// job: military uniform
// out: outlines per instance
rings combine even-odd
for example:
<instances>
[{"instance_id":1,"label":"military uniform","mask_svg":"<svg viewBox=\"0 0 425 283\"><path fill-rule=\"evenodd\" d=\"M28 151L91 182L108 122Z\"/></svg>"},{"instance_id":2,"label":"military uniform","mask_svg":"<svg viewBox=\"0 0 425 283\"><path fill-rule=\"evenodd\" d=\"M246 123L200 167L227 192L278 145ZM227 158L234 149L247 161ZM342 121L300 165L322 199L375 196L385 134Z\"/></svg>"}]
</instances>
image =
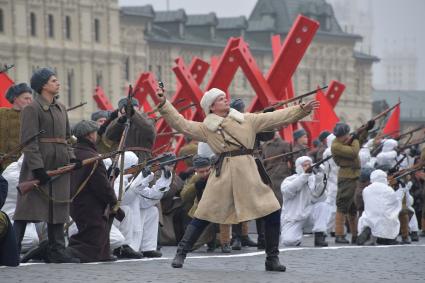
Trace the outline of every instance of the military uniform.
<instances>
[{"instance_id":1,"label":"military uniform","mask_svg":"<svg viewBox=\"0 0 425 283\"><path fill-rule=\"evenodd\" d=\"M17 147L20 143L19 136L21 111L11 108L0 108L0 154L3 155L9 153L13 149ZM19 155L16 156L4 161L1 165L2 168L6 168L10 164L18 160Z\"/></svg>"},{"instance_id":2,"label":"military uniform","mask_svg":"<svg viewBox=\"0 0 425 283\"><path fill-rule=\"evenodd\" d=\"M357 234L357 211L354 202L355 193L357 186L357 182L360 175L360 161L359 157L360 145L363 144L367 137L368 132L364 131L358 139L354 139L352 143L348 145L340 141L336 138L332 143L331 150L335 163L340 167L338 175L338 187L336 200L337 210L335 228L335 234L339 237L344 237L344 231L345 215L348 214L348 218L352 235L353 236L352 241L355 241Z\"/></svg>"},{"instance_id":3,"label":"military uniform","mask_svg":"<svg viewBox=\"0 0 425 283\"><path fill-rule=\"evenodd\" d=\"M132 148L132 151L134 151L138 157L140 162L146 159L151 158L151 154L152 148L154 144L156 136L156 131L153 119L148 118L145 113L141 113L135 112L130 121L130 127L126 141L125 148ZM120 119L114 119L108 127L105 134L107 139L111 140L113 142L120 143L121 136L125 127L125 123L120 122Z\"/></svg>"}]
</instances>

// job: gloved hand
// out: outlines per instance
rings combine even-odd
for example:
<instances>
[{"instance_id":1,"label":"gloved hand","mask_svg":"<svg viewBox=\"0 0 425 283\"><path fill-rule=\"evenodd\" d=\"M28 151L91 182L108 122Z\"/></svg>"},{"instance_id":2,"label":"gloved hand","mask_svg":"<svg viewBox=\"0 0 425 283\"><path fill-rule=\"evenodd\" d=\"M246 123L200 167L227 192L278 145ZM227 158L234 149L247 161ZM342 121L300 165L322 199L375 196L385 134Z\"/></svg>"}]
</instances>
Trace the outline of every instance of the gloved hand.
<instances>
[{"instance_id":1,"label":"gloved hand","mask_svg":"<svg viewBox=\"0 0 425 283\"><path fill-rule=\"evenodd\" d=\"M114 214L115 219L117 219L120 223L125 217L125 212L120 208L118 208L118 209L115 215Z\"/></svg>"},{"instance_id":2,"label":"gloved hand","mask_svg":"<svg viewBox=\"0 0 425 283\"><path fill-rule=\"evenodd\" d=\"M369 120L366 125L366 130L368 131L372 129L373 129L373 128L375 125L375 120Z\"/></svg>"},{"instance_id":3,"label":"gloved hand","mask_svg":"<svg viewBox=\"0 0 425 283\"><path fill-rule=\"evenodd\" d=\"M117 109L113 111L112 111L109 116L109 119L112 120L116 119L118 116L118 114L119 110Z\"/></svg>"},{"instance_id":4,"label":"gloved hand","mask_svg":"<svg viewBox=\"0 0 425 283\"><path fill-rule=\"evenodd\" d=\"M70 161L70 163L74 163L75 165L74 169L77 170L83 167L82 162L81 160L75 158L71 158Z\"/></svg>"},{"instance_id":5,"label":"gloved hand","mask_svg":"<svg viewBox=\"0 0 425 283\"><path fill-rule=\"evenodd\" d=\"M114 170L113 174L114 178L117 178L118 177L120 173L120 169L117 167L115 167ZM107 175L110 176L111 176L112 167L110 166L107 170Z\"/></svg>"},{"instance_id":6,"label":"gloved hand","mask_svg":"<svg viewBox=\"0 0 425 283\"><path fill-rule=\"evenodd\" d=\"M353 140L358 140L359 139L359 135L355 132L353 132L354 133L351 133L352 138L353 136Z\"/></svg>"},{"instance_id":7,"label":"gloved hand","mask_svg":"<svg viewBox=\"0 0 425 283\"><path fill-rule=\"evenodd\" d=\"M134 107L130 107L129 109L130 113L128 113L131 118L135 113ZM125 112L127 113L128 109L127 107L124 107Z\"/></svg>"},{"instance_id":8,"label":"gloved hand","mask_svg":"<svg viewBox=\"0 0 425 283\"><path fill-rule=\"evenodd\" d=\"M43 185L47 183L51 180L51 177L49 176L44 168L39 168L32 170L34 176L40 183L38 184Z\"/></svg>"},{"instance_id":9,"label":"gloved hand","mask_svg":"<svg viewBox=\"0 0 425 283\"><path fill-rule=\"evenodd\" d=\"M122 124L126 123L127 119L127 118L125 115L118 118L118 123Z\"/></svg>"},{"instance_id":10,"label":"gloved hand","mask_svg":"<svg viewBox=\"0 0 425 283\"><path fill-rule=\"evenodd\" d=\"M154 173L150 172L146 177L142 176L140 177L141 179L139 183L144 189L146 187L150 185L148 184L154 180Z\"/></svg>"},{"instance_id":11,"label":"gloved hand","mask_svg":"<svg viewBox=\"0 0 425 283\"><path fill-rule=\"evenodd\" d=\"M161 176L156 182L153 188L154 188L162 192L163 192L168 190L170 185L171 185L172 179L172 174L170 171L170 175L167 177L164 171L162 171Z\"/></svg>"}]
</instances>

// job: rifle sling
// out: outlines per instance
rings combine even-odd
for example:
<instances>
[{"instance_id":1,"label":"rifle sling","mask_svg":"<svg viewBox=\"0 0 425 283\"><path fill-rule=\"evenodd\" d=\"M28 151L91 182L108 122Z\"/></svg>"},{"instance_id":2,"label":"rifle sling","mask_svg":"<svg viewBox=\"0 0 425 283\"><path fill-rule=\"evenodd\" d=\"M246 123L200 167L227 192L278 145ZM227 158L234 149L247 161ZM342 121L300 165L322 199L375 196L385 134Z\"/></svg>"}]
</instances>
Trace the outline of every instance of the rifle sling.
<instances>
[{"instance_id":1,"label":"rifle sling","mask_svg":"<svg viewBox=\"0 0 425 283\"><path fill-rule=\"evenodd\" d=\"M56 203L72 203L74 199L78 196L85 187L87 183L90 179L94 173L98 166L99 163L100 162L96 161L93 167L93 168L88 176L80 185L73 197L68 200L57 200L51 197L47 194L37 185L35 185L35 189L38 191L45 197L50 201L52 201Z\"/></svg>"}]
</instances>

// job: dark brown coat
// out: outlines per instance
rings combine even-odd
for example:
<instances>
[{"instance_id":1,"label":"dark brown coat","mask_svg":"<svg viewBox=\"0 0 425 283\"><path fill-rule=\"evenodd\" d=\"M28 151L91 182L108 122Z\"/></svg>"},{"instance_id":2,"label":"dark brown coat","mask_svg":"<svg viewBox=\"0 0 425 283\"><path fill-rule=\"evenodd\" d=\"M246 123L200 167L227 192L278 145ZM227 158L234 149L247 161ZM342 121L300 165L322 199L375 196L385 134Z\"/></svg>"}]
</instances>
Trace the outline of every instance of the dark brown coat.
<instances>
[{"instance_id":1,"label":"dark brown coat","mask_svg":"<svg viewBox=\"0 0 425 283\"><path fill-rule=\"evenodd\" d=\"M291 169L289 166L291 157L283 157L280 158L264 162L264 166L272 181L272 188L280 204L282 205L282 195L280 187L283 180L287 177L291 175ZM264 159L270 157L290 152L290 144L278 137L271 141L264 143L262 147L262 155Z\"/></svg>"},{"instance_id":2,"label":"dark brown coat","mask_svg":"<svg viewBox=\"0 0 425 283\"><path fill-rule=\"evenodd\" d=\"M87 166L75 171L71 175L71 195L74 196L83 182L90 176L94 166L97 166L85 186L76 197L71 205L71 215L77 226L79 232L71 237L69 243L72 252L83 262L99 261L109 259L110 255L110 250L109 233L107 217L104 217L104 212L107 205L114 206L117 200L113 189L108 181L106 169L102 161L95 165ZM81 160L94 157L98 155L95 146L89 141L81 141L74 146L76 157Z\"/></svg>"},{"instance_id":3,"label":"dark brown coat","mask_svg":"<svg viewBox=\"0 0 425 283\"><path fill-rule=\"evenodd\" d=\"M126 147L138 147L145 148L147 151L134 151L139 158L139 162L141 162L145 159L151 157L151 151L155 141L156 135L156 131L154 121L146 116L146 114L137 112L131 117L131 121L130 128L126 141ZM108 127L105 134L107 139L119 143L126 124L119 122L119 119L115 119Z\"/></svg>"},{"instance_id":4,"label":"dark brown coat","mask_svg":"<svg viewBox=\"0 0 425 283\"><path fill-rule=\"evenodd\" d=\"M54 99L52 105L40 95L35 95L33 102L23 109L21 117L21 142L26 140L37 133L41 130L46 131L39 138L59 138L68 140L70 136L70 128L67 114L65 106ZM44 168L49 171L68 164L70 159L75 157L72 149L69 144L59 143L41 143L37 138L23 149L24 156L19 181L21 182L30 180L34 178L32 170L39 168ZM49 203L48 199L49 191L49 185L40 186L40 190L34 190L23 196L18 194L17 203L14 219L37 222L42 221L52 223L66 223L69 218L69 203L53 202L53 215L49 218ZM69 200L70 188L69 174L64 174L52 182L52 197L56 200Z\"/></svg>"}]
</instances>

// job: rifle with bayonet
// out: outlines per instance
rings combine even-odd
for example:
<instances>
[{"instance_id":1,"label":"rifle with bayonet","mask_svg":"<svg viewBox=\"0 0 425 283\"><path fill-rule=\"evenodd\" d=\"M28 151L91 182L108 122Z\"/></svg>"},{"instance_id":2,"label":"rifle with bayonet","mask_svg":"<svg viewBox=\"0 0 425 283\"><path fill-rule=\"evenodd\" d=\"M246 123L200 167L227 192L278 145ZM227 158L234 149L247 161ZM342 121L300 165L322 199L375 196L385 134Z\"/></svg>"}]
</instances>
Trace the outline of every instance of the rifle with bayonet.
<instances>
[{"instance_id":1,"label":"rifle with bayonet","mask_svg":"<svg viewBox=\"0 0 425 283\"><path fill-rule=\"evenodd\" d=\"M31 191L36 187L39 185L40 181L35 179L34 180L24 181L26 182L19 183L17 187L18 191L21 195L24 195ZM47 171L47 174L51 177L53 177L69 173L75 170L76 170L76 165L77 164L74 163L67 165L60 167L54 170ZM98 156L86 159L81 161L81 166L86 166L94 163L101 160L114 157L116 155L120 153L117 151L113 151L113 152L102 154Z\"/></svg>"},{"instance_id":2,"label":"rifle with bayonet","mask_svg":"<svg viewBox=\"0 0 425 283\"><path fill-rule=\"evenodd\" d=\"M30 137L26 140L20 144L16 147L11 150L11 151L0 157L0 166L7 160L11 158L15 157L30 143L40 135L45 133L45 131L44 130L40 130L39 132Z\"/></svg>"},{"instance_id":3,"label":"rifle with bayonet","mask_svg":"<svg viewBox=\"0 0 425 283\"><path fill-rule=\"evenodd\" d=\"M70 107L67 109L65 110L68 112L74 110L83 106L88 103L86 102L81 102L80 104Z\"/></svg>"},{"instance_id":4,"label":"rifle with bayonet","mask_svg":"<svg viewBox=\"0 0 425 283\"><path fill-rule=\"evenodd\" d=\"M425 168L425 164L422 162L418 162L418 163L409 168L399 171L389 176L388 175L387 181L388 179L388 184L393 187L399 183L402 179L416 172L424 169Z\"/></svg>"},{"instance_id":5,"label":"rifle with bayonet","mask_svg":"<svg viewBox=\"0 0 425 283\"><path fill-rule=\"evenodd\" d=\"M320 90L322 90L328 88L328 86L323 86L325 87L322 87L312 91L306 93L289 99L279 102L273 104L267 107L260 111L258 112L267 112L283 106L296 101L302 102L302 99L316 93Z\"/></svg>"},{"instance_id":6,"label":"rifle with bayonet","mask_svg":"<svg viewBox=\"0 0 425 283\"><path fill-rule=\"evenodd\" d=\"M124 175L125 175L129 174L136 175L140 172L146 167L149 167L156 163L160 163L163 160L167 158L171 158L169 154L164 154L157 157L150 159L148 159L138 164L132 166L124 170Z\"/></svg>"},{"instance_id":7,"label":"rifle with bayonet","mask_svg":"<svg viewBox=\"0 0 425 283\"><path fill-rule=\"evenodd\" d=\"M168 157L166 156L162 156L152 159L146 163L142 163L138 164L126 169L123 174L131 174L136 175L140 172L142 172L143 176L145 177L151 173L149 172L155 172L159 170L164 169L166 165L167 166L175 164L180 161L183 160L194 157L193 156L193 154L191 154L164 161L160 161L166 158Z\"/></svg>"},{"instance_id":8,"label":"rifle with bayonet","mask_svg":"<svg viewBox=\"0 0 425 283\"><path fill-rule=\"evenodd\" d=\"M401 102L396 103L394 106L383 111L375 116L356 130L345 143L347 144L351 144L353 141L355 136L359 136L361 134L365 131L368 130L368 126L371 121L375 122L376 121L386 116L387 115L401 103Z\"/></svg>"}]
</instances>

